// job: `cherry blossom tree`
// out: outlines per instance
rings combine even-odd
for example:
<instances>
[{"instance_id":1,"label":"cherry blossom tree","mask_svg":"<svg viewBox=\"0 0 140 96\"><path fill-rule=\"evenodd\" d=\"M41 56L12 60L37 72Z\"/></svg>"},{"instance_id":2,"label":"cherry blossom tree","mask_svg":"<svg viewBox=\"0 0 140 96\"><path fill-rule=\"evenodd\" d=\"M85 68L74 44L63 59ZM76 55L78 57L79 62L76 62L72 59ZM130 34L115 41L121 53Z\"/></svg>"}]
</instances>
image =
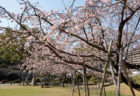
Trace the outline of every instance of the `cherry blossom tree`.
<instances>
[{"instance_id":1,"label":"cherry blossom tree","mask_svg":"<svg viewBox=\"0 0 140 96\"><path fill-rule=\"evenodd\" d=\"M140 90L140 85L136 84L132 81L128 81L123 71L120 65L126 65L127 70L134 69L139 69L140 65L131 64L127 60L127 56L128 52L132 47L136 47L139 43L140 37L139 28L139 24L140 20L139 15L140 5L139 7L140 0L85 0L85 5L76 7L72 6L69 7L65 10L57 11L51 10L47 13L45 10L41 10L34 5L27 1L21 0L20 3L24 7L22 13L17 15L18 14L11 13L1 6L0 5L1 12L1 16L14 21L24 29L23 33L27 36L27 38L31 43L36 45L35 43L39 44L37 49L40 47L42 52L36 50L35 53L32 53L33 57L38 58L38 54L44 54L43 57L47 57L46 61L43 60L31 61L35 59L29 59L30 62L36 62L32 64L38 64L38 67L36 65L35 67L46 68L43 66L52 66L57 70L57 68L64 68L64 65L71 67L75 66L82 67L83 63L86 68L93 70L97 72L102 73L104 64L107 60L106 56L108 52L109 42L111 40L113 40L112 50L111 52L110 59L115 71L114 75L119 77L118 82L120 80L129 85L130 83L134 89ZM75 50L78 45L82 45L82 50ZM38 28L38 30L36 31L31 30L31 28ZM62 64L62 67L57 65L54 64ZM30 25L27 27L23 25ZM110 74L109 70L107 73ZM44 70L38 69L42 71Z\"/></svg>"}]
</instances>

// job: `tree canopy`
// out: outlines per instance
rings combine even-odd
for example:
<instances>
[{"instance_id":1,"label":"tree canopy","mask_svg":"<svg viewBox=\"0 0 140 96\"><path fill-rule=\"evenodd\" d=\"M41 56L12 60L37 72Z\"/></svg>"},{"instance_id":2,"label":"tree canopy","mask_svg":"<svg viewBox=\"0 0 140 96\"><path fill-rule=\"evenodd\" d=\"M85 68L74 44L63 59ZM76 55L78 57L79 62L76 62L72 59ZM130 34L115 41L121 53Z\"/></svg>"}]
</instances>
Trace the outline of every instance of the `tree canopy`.
<instances>
[{"instance_id":1,"label":"tree canopy","mask_svg":"<svg viewBox=\"0 0 140 96\"><path fill-rule=\"evenodd\" d=\"M1 54L0 56L1 64L8 65L15 64L15 65L20 63L22 59L26 56L26 50L25 52L24 47L26 40L23 38L21 38L21 32L20 34L16 34L13 32L15 31L10 28L6 28L4 32L0 34L0 54Z\"/></svg>"},{"instance_id":2,"label":"tree canopy","mask_svg":"<svg viewBox=\"0 0 140 96\"><path fill-rule=\"evenodd\" d=\"M35 71L40 72L44 72L48 71L55 74L59 73L58 69L61 69L62 73L65 72L69 72L73 73L73 71L81 69L86 73L87 68L90 73L94 72L96 75L104 71L103 67L106 63L104 62L109 62L113 67L114 75L117 79L117 83L121 81L129 85L138 90L140 90L140 85L133 82L133 81L129 80L127 75L125 71L129 71L133 69L140 69L140 64L137 65L127 61L128 53L133 47L137 47L140 43L140 34L139 30L140 26L139 27L140 17L139 13L140 7L139 5L140 1L138 0L85 0L85 5L76 7L73 4L63 10L59 11L51 10L47 13L45 10L41 10L36 6L32 4L27 0L21 0L20 4L24 6L21 14L11 13L7 10L4 7L0 6L1 13L0 15L15 22L25 30L17 31L13 33L23 33L29 43L34 48L31 52L29 49L30 57L26 58L24 63L28 69L34 68ZM109 55L108 51L110 46L110 45L110 41L114 42L111 44L112 49ZM106 74L112 74L108 69ZM15 52L15 45L11 46ZM37 30L32 30L32 28L37 28ZM122 70L124 65L126 70ZM48 70L52 68L53 70ZM28 49L28 46L25 47ZM74 4L75 0L73 0ZM118 87L119 90L119 84Z\"/></svg>"}]
</instances>

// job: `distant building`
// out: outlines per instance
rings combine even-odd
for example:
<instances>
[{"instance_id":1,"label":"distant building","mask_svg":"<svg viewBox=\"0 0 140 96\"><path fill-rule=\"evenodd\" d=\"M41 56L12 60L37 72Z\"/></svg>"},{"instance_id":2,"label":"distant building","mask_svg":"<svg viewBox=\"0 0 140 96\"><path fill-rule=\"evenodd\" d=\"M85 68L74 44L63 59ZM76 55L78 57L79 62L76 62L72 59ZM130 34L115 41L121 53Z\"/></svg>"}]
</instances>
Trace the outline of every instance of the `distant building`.
<instances>
[{"instance_id":1,"label":"distant building","mask_svg":"<svg viewBox=\"0 0 140 96\"><path fill-rule=\"evenodd\" d=\"M128 52L128 56L127 61L131 64L133 64L140 65L140 48L134 48L134 49ZM135 75L139 75L140 73L140 69L135 70L137 69L133 70L131 70L132 75L134 76Z\"/></svg>"},{"instance_id":2,"label":"distant building","mask_svg":"<svg viewBox=\"0 0 140 96\"><path fill-rule=\"evenodd\" d=\"M136 48L128 52L128 57L127 61L132 64L140 64L140 47L139 49L137 48L136 50Z\"/></svg>"}]
</instances>

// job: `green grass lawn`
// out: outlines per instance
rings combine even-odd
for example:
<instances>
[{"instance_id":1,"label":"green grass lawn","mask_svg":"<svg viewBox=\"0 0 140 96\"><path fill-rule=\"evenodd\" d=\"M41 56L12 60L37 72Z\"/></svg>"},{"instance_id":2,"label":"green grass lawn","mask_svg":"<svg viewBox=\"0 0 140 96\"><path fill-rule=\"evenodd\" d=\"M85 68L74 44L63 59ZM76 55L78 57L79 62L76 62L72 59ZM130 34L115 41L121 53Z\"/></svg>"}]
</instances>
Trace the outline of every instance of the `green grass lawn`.
<instances>
[{"instance_id":1,"label":"green grass lawn","mask_svg":"<svg viewBox=\"0 0 140 96\"><path fill-rule=\"evenodd\" d=\"M12 86L8 85L0 85L0 96L71 96L71 90L67 88L58 87L48 88L41 88L38 86L34 87L30 86L25 86L11 85Z\"/></svg>"},{"instance_id":2,"label":"green grass lawn","mask_svg":"<svg viewBox=\"0 0 140 96\"><path fill-rule=\"evenodd\" d=\"M133 76L132 78L135 82L140 84L140 75L135 75L137 76Z\"/></svg>"},{"instance_id":3,"label":"green grass lawn","mask_svg":"<svg viewBox=\"0 0 140 96\"><path fill-rule=\"evenodd\" d=\"M61 88L63 87L56 87L44 88L40 88L40 86L26 86L10 85L0 85L0 96L72 96L71 87ZM129 87L124 84L121 84L121 93L124 94L120 96L131 96L131 92L129 91ZM106 96L115 96L115 90L114 86L109 86L111 87L107 87L106 90ZM98 96L99 91L97 87L98 86L91 86L90 89L91 96ZM136 91L134 92L136 92L136 96L140 96L140 92ZM75 94L74 96L78 96L78 93L76 89ZM83 90L82 88L81 93L82 95L80 96L83 96Z\"/></svg>"}]
</instances>

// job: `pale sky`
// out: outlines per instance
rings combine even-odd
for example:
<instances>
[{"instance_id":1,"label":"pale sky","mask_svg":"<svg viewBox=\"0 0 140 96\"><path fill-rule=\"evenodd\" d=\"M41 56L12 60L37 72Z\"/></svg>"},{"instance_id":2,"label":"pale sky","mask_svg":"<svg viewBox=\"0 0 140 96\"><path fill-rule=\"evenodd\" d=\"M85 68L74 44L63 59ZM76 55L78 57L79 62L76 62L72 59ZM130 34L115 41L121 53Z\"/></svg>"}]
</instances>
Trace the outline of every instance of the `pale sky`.
<instances>
[{"instance_id":1,"label":"pale sky","mask_svg":"<svg viewBox=\"0 0 140 96\"><path fill-rule=\"evenodd\" d=\"M63 2L67 5L71 4L72 0L30 0L29 1L33 3L31 4L33 4L39 1L40 8L48 10L52 9L56 10L59 9L64 8ZM18 11L19 11L19 5L17 1L18 0L0 0L0 5L11 11L15 11L13 12ZM78 5L80 5L84 4L84 0L77 0L75 4L77 6Z\"/></svg>"},{"instance_id":2,"label":"pale sky","mask_svg":"<svg viewBox=\"0 0 140 96\"><path fill-rule=\"evenodd\" d=\"M71 4L72 0L28 0L33 4L34 4L39 1L39 4L38 5L40 9L45 9L47 11L52 10L50 9L56 10L60 10L64 8L64 6L63 1L65 3L66 7ZM0 6L2 6L6 8L7 10L11 12L20 13L21 9L20 10L20 6L17 1L17 0L0 0ZM75 6L79 6L84 4L84 0L76 0L75 5ZM5 21L1 23L0 22L0 26L11 26L11 22L10 24L9 21ZM21 0L18 0L19 1Z\"/></svg>"}]
</instances>

